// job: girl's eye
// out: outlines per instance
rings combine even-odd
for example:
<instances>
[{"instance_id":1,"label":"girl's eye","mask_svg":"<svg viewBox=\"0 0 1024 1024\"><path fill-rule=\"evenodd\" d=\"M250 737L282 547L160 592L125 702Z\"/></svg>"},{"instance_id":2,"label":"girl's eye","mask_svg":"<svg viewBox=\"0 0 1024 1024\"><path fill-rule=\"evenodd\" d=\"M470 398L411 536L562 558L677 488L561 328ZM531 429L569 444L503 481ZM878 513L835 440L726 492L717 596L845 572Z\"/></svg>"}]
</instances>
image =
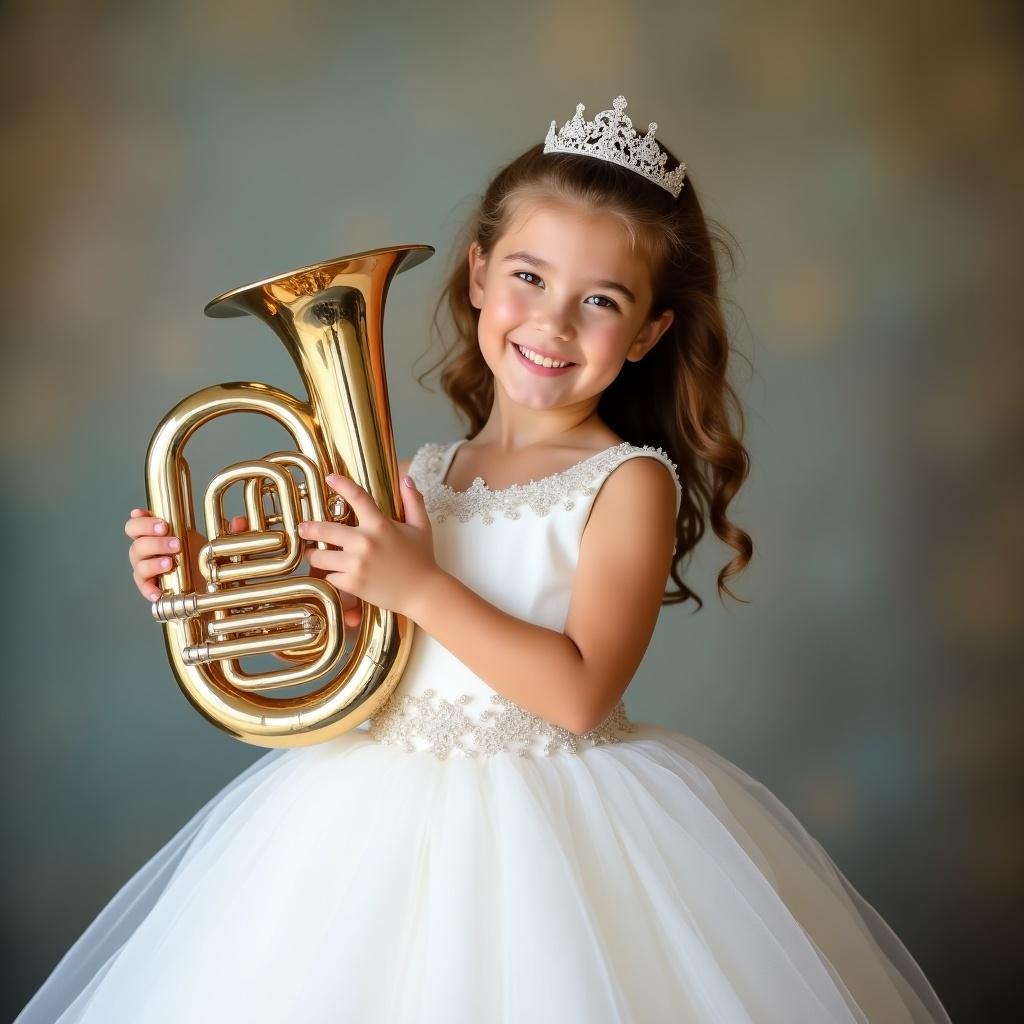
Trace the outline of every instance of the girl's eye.
<instances>
[{"instance_id":1,"label":"girl's eye","mask_svg":"<svg viewBox=\"0 0 1024 1024\"><path fill-rule=\"evenodd\" d=\"M514 276L520 277L522 280L524 277L531 277L540 280L539 277L531 272L524 271L516 272Z\"/></svg>"},{"instance_id":2,"label":"girl's eye","mask_svg":"<svg viewBox=\"0 0 1024 1024\"><path fill-rule=\"evenodd\" d=\"M614 309L618 309L618 304L606 296L598 295L590 296L590 298L602 299L602 304L599 304L599 308ZM532 278L538 281L542 280L535 274L528 271L518 271L512 275L521 279Z\"/></svg>"}]
</instances>

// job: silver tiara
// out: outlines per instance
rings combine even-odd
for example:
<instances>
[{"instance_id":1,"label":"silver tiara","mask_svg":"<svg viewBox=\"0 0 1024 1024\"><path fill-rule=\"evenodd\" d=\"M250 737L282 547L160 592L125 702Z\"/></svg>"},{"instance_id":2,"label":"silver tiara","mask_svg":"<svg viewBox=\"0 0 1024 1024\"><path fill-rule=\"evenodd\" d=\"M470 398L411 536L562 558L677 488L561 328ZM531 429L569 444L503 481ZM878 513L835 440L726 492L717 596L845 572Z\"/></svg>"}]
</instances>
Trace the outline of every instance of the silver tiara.
<instances>
[{"instance_id":1,"label":"silver tiara","mask_svg":"<svg viewBox=\"0 0 1024 1024\"><path fill-rule=\"evenodd\" d=\"M677 197L683 185L686 164L681 163L671 173L664 170L667 157L655 139L656 123L651 121L646 135L641 137L633 128L631 119L623 112L627 104L625 97L620 95L613 100L613 108L600 112L592 122L583 119L584 103L577 104L575 115L563 125L562 129L556 134L556 120L552 121L546 137L543 152L577 153L610 161L625 167L656 183Z\"/></svg>"}]
</instances>

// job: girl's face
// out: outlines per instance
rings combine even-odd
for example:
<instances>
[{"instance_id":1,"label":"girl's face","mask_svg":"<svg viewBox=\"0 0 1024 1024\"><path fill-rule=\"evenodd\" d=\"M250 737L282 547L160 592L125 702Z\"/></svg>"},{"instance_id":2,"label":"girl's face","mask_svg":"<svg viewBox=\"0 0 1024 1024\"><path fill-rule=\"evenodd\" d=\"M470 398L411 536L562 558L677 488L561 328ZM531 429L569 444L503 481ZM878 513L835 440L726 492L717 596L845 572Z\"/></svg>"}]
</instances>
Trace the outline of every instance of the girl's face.
<instances>
[{"instance_id":1,"label":"girl's face","mask_svg":"<svg viewBox=\"0 0 1024 1024\"><path fill-rule=\"evenodd\" d=\"M471 303L480 310L478 337L482 354L494 375L496 388L500 386L515 404L539 410L594 401L615 380L625 360L639 361L670 325L674 314L669 310L653 321L645 319L653 298L649 269L641 257L632 252L621 221L606 213L588 215L565 207L532 205L518 214L485 259L474 241L469 250ZM532 350L534 360L546 357L572 364L561 369L539 367L523 350Z\"/></svg>"}]
</instances>

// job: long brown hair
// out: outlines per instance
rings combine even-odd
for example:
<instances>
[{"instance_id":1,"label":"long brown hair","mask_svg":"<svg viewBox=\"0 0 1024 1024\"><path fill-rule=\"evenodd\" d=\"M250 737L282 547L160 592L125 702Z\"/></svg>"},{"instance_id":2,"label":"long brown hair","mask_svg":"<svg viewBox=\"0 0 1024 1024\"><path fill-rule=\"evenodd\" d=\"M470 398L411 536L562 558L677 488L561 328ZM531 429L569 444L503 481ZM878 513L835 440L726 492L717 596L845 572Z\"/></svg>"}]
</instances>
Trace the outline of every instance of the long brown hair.
<instances>
[{"instance_id":1,"label":"long brown hair","mask_svg":"<svg viewBox=\"0 0 1024 1024\"><path fill-rule=\"evenodd\" d=\"M524 200L610 213L620 217L634 250L641 253L651 271L653 297L649 320L670 307L676 316L667 331L640 361L626 361L616 379L600 397L596 414L617 434L634 445L660 446L678 466L683 499L676 520L677 548L669 576L680 588L665 593L662 604L682 603L692 597L703 608L702 599L683 582L678 568L703 536L706 516L715 534L738 552L718 575L718 591L739 600L724 583L749 563L753 548L750 536L726 518L726 510L749 471L749 458L742 444L743 411L726 375L730 346L720 300L716 244L734 267L732 251L721 236L711 233L688 172L678 198L635 172L608 161L576 154L546 153L538 143L500 170L485 190L478 208L463 227L451 269L434 311L432 327L444 350L439 360L418 377L419 382L442 363L441 385L468 423L470 440L484 427L494 398L494 377L479 349L477 328L480 312L470 303L467 248L474 240L487 256ZM438 317L445 303L454 326L454 340L446 348ZM675 167L679 160L661 144Z\"/></svg>"}]
</instances>

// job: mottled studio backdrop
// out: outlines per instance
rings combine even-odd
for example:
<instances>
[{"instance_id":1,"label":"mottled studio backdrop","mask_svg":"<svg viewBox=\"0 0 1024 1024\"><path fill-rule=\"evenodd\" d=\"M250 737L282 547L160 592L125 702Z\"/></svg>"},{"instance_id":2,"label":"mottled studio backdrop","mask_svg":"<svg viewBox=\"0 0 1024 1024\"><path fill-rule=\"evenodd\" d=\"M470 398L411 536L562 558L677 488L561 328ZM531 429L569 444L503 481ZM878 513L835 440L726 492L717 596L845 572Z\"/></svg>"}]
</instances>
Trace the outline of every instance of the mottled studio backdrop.
<instances>
[{"instance_id":1,"label":"mottled studio backdrop","mask_svg":"<svg viewBox=\"0 0 1024 1024\"><path fill-rule=\"evenodd\" d=\"M433 243L440 255L394 282L385 319L389 384L400 455L464 432L432 377L425 390L414 379L435 360L427 325L455 232L491 173L584 102L591 117L622 91L638 127L651 120L684 161L709 214L735 234L741 260L725 285L738 353L734 379L746 403L753 473L730 513L754 538L755 561L733 587L751 604L718 603L713 576L731 553L709 533L687 575L706 608L664 608L651 650L626 698L629 712L698 737L768 784L793 810L910 947L959 1024L1007 1020L1019 999L1011 945L1019 936L1023 829L1013 777L1021 744L1022 473L1022 54L1019 6L1005 2L714 3L495 3L194 2L182 3L8 3L2 17L2 411L4 654L3 972L0 1014L9 1020L106 901L209 797L263 752L228 738L191 709L170 674L159 629L131 582L123 524L132 505L144 504L143 459L155 423L184 395L217 381L257 379L298 391L298 377L272 333L254 320L209 321L201 307L222 290L329 256L397 243ZM227 462L272 450L283 435L247 416L212 429L191 460L196 484Z\"/></svg>"}]
</instances>

